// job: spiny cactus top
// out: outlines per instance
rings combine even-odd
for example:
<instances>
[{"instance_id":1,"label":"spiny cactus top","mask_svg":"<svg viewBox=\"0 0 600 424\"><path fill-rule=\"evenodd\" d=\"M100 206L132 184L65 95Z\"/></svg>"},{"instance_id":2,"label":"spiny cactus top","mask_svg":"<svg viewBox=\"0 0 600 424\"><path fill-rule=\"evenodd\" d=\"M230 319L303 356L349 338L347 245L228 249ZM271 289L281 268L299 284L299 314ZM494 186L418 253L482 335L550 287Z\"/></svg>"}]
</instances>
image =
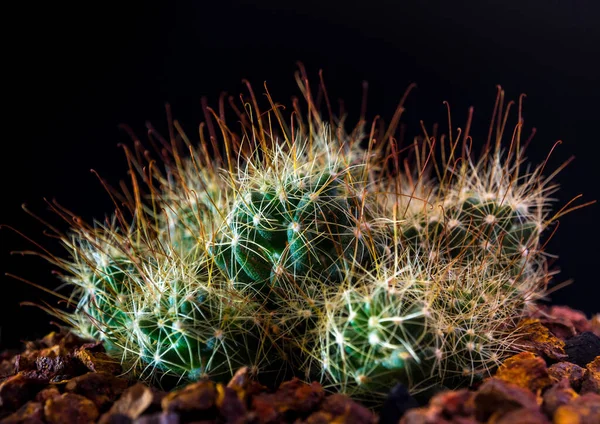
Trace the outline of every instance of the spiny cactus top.
<instances>
[{"instance_id":1,"label":"spiny cactus top","mask_svg":"<svg viewBox=\"0 0 600 424\"><path fill-rule=\"evenodd\" d=\"M520 131L507 150L501 144L503 126L498 130L494 149L486 148L481 160L474 159L464 134L443 147L443 161L427 163L435 143L428 137L415 139L416 163L400 173L400 154L394 135L398 121L380 132L375 125L367 136L362 121L353 132L345 132L343 120L332 117L328 123L317 111L305 79L298 78L310 110L306 117L298 109L286 119L276 104L263 114L251 92L252 113L240 114L241 136L227 126L222 115L215 119L220 135L208 124L196 149L180 134L190 159L180 157L177 138L168 142L160 166L139 162L143 156L126 150L132 168L133 190L122 197L131 216L119 209L109 223L89 225L79 222L69 235L59 234L72 257L50 260L67 272L62 278L76 289L68 299L74 311L47 310L68 322L80 333L103 341L110 353L124 362L135 374L155 378L168 373L183 381L204 377L227 378L240 366L248 365L259 374L286 366L307 378L319 378L330 387L359 397L381 396L399 380L416 392L435 385L456 386L483 377L508 354L518 350L519 321L544 293L549 276L540 238L551 221L549 196L557 187L541 175L542 168L522 173L523 153L519 143Z\"/></svg>"},{"instance_id":2,"label":"spiny cactus top","mask_svg":"<svg viewBox=\"0 0 600 424\"><path fill-rule=\"evenodd\" d=\"M252 285L254 289L267 284L272 287L280 284L282 279L309 276L333 282L343 279L343 269L352 265L353 260L364 265L371 253L375 239L368 239L367 233L370 228L373 212L359 197L347 170L337 171L316 168L287 175L273 175L273 180L263 180L261 186L248 185L240 188L238 199L234 204L214 249L216 262L237 285Z\"/></svg>"}]
</instances>

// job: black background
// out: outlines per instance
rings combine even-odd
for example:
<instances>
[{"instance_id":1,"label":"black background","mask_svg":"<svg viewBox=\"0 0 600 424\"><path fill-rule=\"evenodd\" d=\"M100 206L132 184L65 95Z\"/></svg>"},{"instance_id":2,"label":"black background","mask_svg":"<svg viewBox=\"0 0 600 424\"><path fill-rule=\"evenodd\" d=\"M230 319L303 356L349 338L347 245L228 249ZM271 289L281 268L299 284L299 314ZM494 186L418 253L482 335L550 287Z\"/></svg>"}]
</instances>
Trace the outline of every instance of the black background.
<instances>
[{"instance_id":1,"label":"black background","mask_svg":"<svg viewBox=\"0 0 600 424\"><path fill-rule=\"evenodd\" d=\"M126 122L143 138L147 119L160 130L166 130L164 104L168 101L186 130L193 135L203 118L199 99L205 95L213 106L222 90L237 95L245 90L241 80L246 77L260 94L264 80L277 101L286 103L298 93L293 76L297 60L304 62L314 82L322 68L331 98L343 98L353 118L360 108L362 80L369 81L369 116L380 114L388 120L405 88L413 81L419 85L408 100L405 121L416 132L421 118L429 128L434 121L446 122L443 100L450 101L455 126L464 124L468 106L475 105L476 123L472 135L480 142L485 139L498 83L512 100L526 92L525 125L538 130L528 157L539 164L557 140L563 140L548 163L551 170L575 154L576 159L560 176L559 206L582 192L585 200L599 199L598 121L600 117L600 51L599 8L597 1L568 1L376 2L259 1L255 2L163 2L161 6L129 2L116 5L89 2L85 7L25 4L3 12L2 61L2 130L0 141L0 223L14 226L45 246L53 243L41 233L44 227L20 210L21 203L65 229L47 208L42 198L55 199L89 221L110 212L112 203L90 169L94 168L113 185L126 176L126 163L117 143L130 140L117 126ZM19 340L47 333L49 317L35 308L19 306L21 301L55 299L4 274L12 273L49 288L58 285L49 266L41 259L8 254L32 246L5 228L0 233L0 347L16 346ZM553 301L580 309L589 315L600 310L598 298L600 251L599 208L598 204L565 216L547 250L559 254L557 284L573 277L576 282L552 295Z\"/></svg>"}]
</instances>

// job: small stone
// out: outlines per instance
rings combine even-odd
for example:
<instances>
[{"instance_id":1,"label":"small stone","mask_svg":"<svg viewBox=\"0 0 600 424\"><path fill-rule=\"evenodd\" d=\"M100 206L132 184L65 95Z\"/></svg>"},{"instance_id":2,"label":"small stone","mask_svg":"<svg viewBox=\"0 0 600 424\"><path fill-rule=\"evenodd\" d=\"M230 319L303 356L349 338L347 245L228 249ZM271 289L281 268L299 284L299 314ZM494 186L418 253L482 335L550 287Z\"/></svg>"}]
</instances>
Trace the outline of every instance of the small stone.
<instances>
[{"instance_id":1,"label":"small stone","mask_svg":"<svg viewBox=\"0 0 600 424\"><path fill-rule=\"evenodd\" d=\"M577 397L579 396L571 387L569 380L566 378L544 392L543 397L543 402L542 409L551 417L559 407L567 404Z\"/></svg>"},{"instance_id":2,"label":"small stone","mask_svg":"<svg viewBox=\"0 0 600 424\"><path fill-rule=\"evenodd\" d=\"M600 394L600 356L597 356L594 360L587 364L585 376L582 383L581 390L581 394L588 393L595 393Z\"/></svg>"},{"instance_id":3,"label":"small stone","mask_svg":"<svg viewBox=\"0 0 600 424\"><path fill-rule=\"evenodd\" d=\"M115 413L113 414L109 414L111 415L104 414L98 422L100 424L129 424L133 423L133 420L127 415L125 414Z\"/></svg>"},{"instance_id":4,"label":"small stone","mask_svg":"<svg viewBox=\"0 0 600 424\"><path fill-rule=\"evenodd\" d=\"M71 393L64 393L62 396L47 400L44 408L44 412L46 421L51 424L81 424L94 423L99 415L98 410L93 402L86 398L80 395Z\"/></svg>"},{"instance_id":5,"label":"small stone","mask_svg":"<svg viewBox=\"0 0 600 424\"><path fill-rule=\"evenodd\" d=\"M35 398L35 400L39 402L44 403L49 399L62 395L56 386L50 386L48 387L43 389L39 392L37 394Z\"/></svg>"},{"instance_id":6,"label":"small stone","mask_svg":"<svg viewBox=\"0 0 600 424\"><path fill-rule=\"evenodd\" d=\"M57 382L66 380L80 374L82 370L80 364L76 362L70 354L62 355L57 345L53 348L48 348L41 351L40 352L35 361L35 367L40 379L44 379L50 382Z\"/></svg>"},{"instance_id":7,"label":"small stone","mask_svg":"<svg viewBox=\"0 0 600 424\"><path fill-rule=\"evenodd\" d=\"M364 424L373 424L378 422L378 417L365 407L352 400L347 396L340 394L333 394L326 397L319 407L320 411L335 417L334 422Z\"/></svg>"},{"instance_id":8,"label":"small stone","mask_svg":"<svg viewBox=\"0 0 600 424\"><path fill-rule=\"evenodd\" d=\"M568 361L576 364L584 368L589 362L593 361L595 357L600 355L600 338L591 332L585 332L567 340L565 346L565 351L569 357Z\"/></svg>"},{"instance_id":9,"label":"small stone","mask_svg":"<svg viewBox=\"0 0 600 424\"><path fill-rule=\"evenodd\" d=\"M475 414L474 396L474 392L465 389L454 391L445 391L438 394L433 397L430 402L430 405L440 410L445 416L459 417L469 417Z\"/></svg>"},{"instance_id":10,"label":"small stone","mask_svg":"<svg viewBox=\"0 0 600 424\"><path fill-rule=\"evenodd\" d=\"M590 321L591 331L600 338L600 313L594 315Z\"/></svg>"},{"instance_id":11,"label":"small stone","mask_svg":"<svg viewBox=\"0 0 600 424\"><path fill-rule=\"evenodd\" d=\"M126 389L121 396L112 406L109 411L102 416L99 423L104 424L115 422L115 420L122 420L119 416L129 417L130 421L139 417L152 404L154 396L151 389L142 383L138 383Z\"/></svg>"},{"instance_id":12,"label":"small stone","mask_svg":"<svg viewBox=\"0 0 600 424\"><path fill-rule=\"evenodd\" d=\"M216 404L219 410L219 415L223 418L225 422L232 424L240 424L245 422L246 412L246 406L238 396L237 392L233 388L224 386L221 384L216 385L217 395Z\"/></svg>"},{"instance_id":13,"label":"small stone","mask_svg":"<svg viewBox=\"0 0 600 424\"><path fill-rule=\"evenodd\" d=\"M34 402L30 401L25 404L14 413L5 418L0 420L0 424L43 424L43 408L42 403L38 402Z\"/></svg>"},{"instance_id":14,"label":"small stone","mask_svg":"<svg viewBox=\"0 0 600 424\"><path fill-rule=\"evenodd\" d=\"M162 413L157 413L140 417L134 421L134 424L180 424L179 414L172 412L160 412Z\"/></svg>"},{"instance_id":15,"label":"small stone","mask_svg":"<svg viewBox=\"0 0 600 424\"><path fill-rule=\"evenodd\" d=\"M593 393L587 393L572 400L569 404L561 406L555 411L553 418L553 424L571 424L575 423L580 424L596 424L600 423L600 395Z\"/></svg>"},{"instance_id":16,"label":"small stone","mask_svg":"<svg viewBox=\"0 0 600 424\"><path fill-rule=\"evenodd\" d=\"M492 421L495 424L550 424L550 422L544 414L538 410L535 410L522 408L515 410L511 411L503 415L500 419Z\"/></svg>"},{"instance_id":17,"label":"small stone","mask_svg":"<svg viewBox=\"0 0 600 424\"><path fill-rule=\"evenodd\" d=\"M567 356L564 350L565 342L557 337L538 319L524 319L520 325L524 332L522 343L532 352L546 357L553 360L565 360Z\"/></svg>"},{"instance_id":18,"label":"small stone","mask_svg":"<svg viewBox=\"0 0 600 424\"><path fill-rule=\"evenodd\" d=\"M128 384L126 380L102 373L89 372L89 373L73 378L65 385L65 391L82 395L94 402L96 406L100 411L105 410L107 406L113 402L118 396L122 394Z\"/></svg>"},{"instance_id":19,"label":"small stone","mask_svg":"<svg viewBox=\"0 0 600 424\"><path fill-rule=\"evenodd\" d=\"M530 352L522 352L507 359L498 369L495 375L496 378L529 390L535 393L542 392L540 391L553 383L549 376L545 361L540 357Z\"/></svg>"},{"instance_id":20,"label":"small stone","mask_svg":"<svg viewBox=\"0 0 600 424\"><path fill-rule=\"evenodd\" d=\"M447 390L434 395L426 406L407 411L400 421L403 424L426 424L449 423L457 423L466 424L477 423L474 417L475 412L474 397L474 392L464 389L454 391Z\"/></svg>"},{"instance_id":21,"label":"small stone","mask_svg":"<svg viewBox=\"0 0 600 424\"><path fill-rule=\"evenodd\" d=\"M296 378L283 383L275 393L262 393L257 395L252 398L252 408L261 422L277 422L283 414L293 412L297 414L303 414L313 411L318 404L323 400L325 394L323 388L319 383L315 382L308 384L303 383Z\"/></svg>"},{"instance_id":22,"label":"small stone","mask_svg":"<svg viewBox=\"0 0 600 424\"><path fill-rule=\"evenodd\" d=\"M299 421L294 424L329 424L331 423L342 424L347 422L334 419L337 418L330 413L319 411L312 414L303 421Z\"/></svg>"},{"instance_id":23,"label":"small stone","mask_svg":"<svg viewBox=\"0 0 600 424\"><path fill-rule=\"evenodd\" d=\"M15 369L15 362L14 358L10 358L12 359L5 359L1 361L0 362L0 379L10 376L15 374L16 370Z\"/></svg>"},{"instance_id":24,"label":"small stone","mask_svg":"<svg viewBox=\"0 0 600 424\"><path fill-rule=\"evenodd\" d=\"M579 391L581 387L586 371L585 369L575 364L568 362L558 362L548 367L548 373L550 377L553 381L558 382L566 378L569 382L571 386L575 391Z\"/></svg>"},{"instance_id":25,"label":"small stone","mask_svg":"<svg viewBox=\"0 0 600 424\"><path fill-rule=\"evenodd\" d=\"M412 397L405 386L401 384L398 384L392 388L381 409L379 415L379 424L397 424L402 416L409 410L419 406L418 402Z\"/></svg>"},{"instance_id":26,"label":"small stone","mask_svg":"<svg viewBox=\"0 0 600 424\"><path fill-rule=\"evenodd\" d=\"M509 383L494 377L487 380L480 387L474 398L475 408L475 415L478 421L486 422L492 415L497 416L520 408L533 409L539 409L538 405L536 395L522 387L518 385Z\"/></svg>"},{"instance_id":27,"label":"small stone","mask_svg":"<svg viewBox=\"0 0 600 424\"><path fill-rule=\"evenodd\" d=\"M164 412L176 412L182 414L186 414L186 418L193 415L198 412L203 412L203 415L208 415L208 411L215 409L215 404L217 396L214 383L211 381L205 380L190 384L180 390L169 393L163 398L161 403Z\"/></svg>"},{"instance_id":28,"label":"small stone","mask_svg":"<svg viewBox=\"0 0 600 424\"><path fill-rule=\"evenodd\" d=\"M117 375L122 372L122 368L121 364L113 359L103 352L95 352L82 347L75 350L74 356L90 371L95 372L100 372L112 375Z\"/></svg>"},{"instance_id":29,"label":"small stone","mask_svg":"<svg viewBox=\"0 0 600 424\"><path fill-rule=\"evenodd\" d=\"M14 411L20 407L34 396L41 387L39 380L31 378L20 372L10 377L9 377L0 383L0 408L10 411Z\"/></svg>"},{"instance_id":30,"label":"small stone","mask_svg":"<svg viewBox=\"0 0 600 424\"><path fill-rule=\"evenodd\" d=\"M71 351L81 346L85 346L87 345L94 344L99 346L103 351L102 342L96 342L92 340L88 339L82 338L78 336L72 332L65 332L60 339L59 345L67 351Z\"/></svg>"},{"instance_id":31,"label":"small stone","mask_svg":"<svg viewBox=\"0 0 600 424\"><path fill-rule=\"evenodd\" d=\"M553 318L561 319L569 323L575 329L577 334L581 333L591 331L591 325L586 316L583 312L576 310L570 308L565 306L552 306L550 309L550 313Z\"/></svg>"},{"instance_id":32,"label":"small stone","mask_svg":"<svg viewBox=\"0 0 600 424\"><path fill-rule=\"evenodd\" d=\"M242 367L237 371L227 385L229 387L233 389L237 392L240 399L246 399L254 395L262 392L266 390L266 387L260 384L250 377L249 367Z\"/></svg>"}]
</instances>

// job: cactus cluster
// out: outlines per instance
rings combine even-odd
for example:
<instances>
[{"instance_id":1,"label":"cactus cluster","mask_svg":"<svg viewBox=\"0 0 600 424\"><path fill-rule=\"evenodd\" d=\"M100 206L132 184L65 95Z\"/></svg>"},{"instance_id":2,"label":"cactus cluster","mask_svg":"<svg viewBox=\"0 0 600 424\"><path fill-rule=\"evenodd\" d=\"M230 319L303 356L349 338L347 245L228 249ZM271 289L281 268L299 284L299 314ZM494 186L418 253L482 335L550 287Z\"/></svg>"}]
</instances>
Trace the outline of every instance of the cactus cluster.
<instances>
[{"instance_id":1,"label":"cactus cluster","mask_svg":"<svg viewBox=\"0 0 600 424\"><path fill-rule=\"evenodd\" d=\"M423 160L438 153L432 136L416 138L413 164L400 171L400 153L394 135L398 119L382 133L366 132L363 121L350 133L335 116L327 122L317 113L306 79L298 78L309 107L308 117L297 111L286 120L276 103L265 114L251 95L249 113L240 113L242 131L236 135L221 115L203 129L199 146L192 146L185 135L173 133L158 161L129 151L134 190L125 197L128 211L117 210L111 220L89 226L82 223L61 238L71 257L53 262L65 271L62 279L76 288L68 299L74 309L65 312L49 307L49 311L70 323L79 333L99 340L136 375L155 378L170 375L178 379L226 378L245 364L260 375L286 367L305 379L319 379L328 387L359 397L379 397L400 381L416 393L436 385L457 386L484 377L509 354L519 350L520 319L544 294L549 276L540 235L552 221L549 197L557 187L542 175L543 167L523 171L524 155L519 139L523 122L519 111L518 131L508 147L502 144L502 124L491 148L489 142L479 160L471 153L467 134L440 140L442 160ZM494 120L505 123L501 106ZM180 154L182 144L192 153L188 158Z\"/></svg>"}]
</instances>

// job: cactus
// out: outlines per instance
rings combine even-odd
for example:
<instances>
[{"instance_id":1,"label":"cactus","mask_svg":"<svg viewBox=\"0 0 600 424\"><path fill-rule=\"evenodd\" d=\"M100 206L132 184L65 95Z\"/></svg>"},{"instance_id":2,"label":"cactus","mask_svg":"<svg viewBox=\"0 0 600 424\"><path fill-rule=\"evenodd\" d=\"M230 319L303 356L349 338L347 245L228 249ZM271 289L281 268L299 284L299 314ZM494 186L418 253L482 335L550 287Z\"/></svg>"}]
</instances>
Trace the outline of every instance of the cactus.
<instances>
[{"instance_id":1,"label":"cactus","mask_svg":"<svg viewBox=\"0 0 600 424\"><path fill-rule=\"evenodd\" d=\"M398 119L383 133L364 134L362 121L352 133L345 133L342 120L325 121L316 111L306 82L300 84L309 105L309 115L287 125L277 105L263 115L252 94L252 113L240 116L244 134L237 136L220 117L214 119L221 129L223 150L213 141L219 139L211 124L209 144L202 131L199 148L180 135L192 157L180 158L175 137L167 144L159 167L152 158L141 164L141 154L127 151L134 188L119 195L130 214L118 209L110 222L90 227L78 221L70 236L59 235L71 257L65 260L49 258L67 273L62 278L75 289L69 300L75 311L47 310L68 322L80 333L103 341L109 351L140 377L157 378L170 374L179 380L230 377L239 366L248 365L258 374L291 364L295 372L357 397L381 397L399 380L416 393L437 385L458 386L483 377L510 353L518 350L519 321L544 293L550 276L540 238L554 218L548 211L556 185L542 177L543 166L521 175L524 158L518 135L506 153L501 146L502 130L498 131L494 149L487 147L478 161L467 147L468 132L442 147L442 161L423 160L436 154L431 139L415 140L416 165L401 171L394 135Z\"/></svg>"},{"instance_id":2,"label":"cactus","mask_svg":"<svg viewBox=\"0 0 600 424\"><path fill-rule=\"evenodd\" d=\"M227 378L238 368L245 365L259 367L258 361L265 362L269 357L255 358L265 340L259 340L263 334L257 314L257 305L235 293L229 292L219 280L219 274L211 274L201 258L191 263L185 263L173 257L164 257L154 254L146 258L138 254L135 265L117 258L109 258L109 266L100 266L79 280L79 284L85 285L86 294L81 296L78 309L72 317L73 322L78 322L79 333L85 334L91 323L95 331L94 337L104 341L108 351L121 359L125 366L137 372L142 377L170 374L185 380L195 380L202 377Z\"/></svg>"},{"instance_id":3,"label":"cactus","mask_svg":"<svg viewBox=\"0 0 600 424\"><path fill-rule=\"evenodd\" d=\"M338 141L324 127L323 134L312 141L311 152L307 143L298 142L290 153L280 146L262 154L270 155L264 164L256 163L237 180L235 199L217 240L211 246L215 261L240 290L269 293L290 287L289 279L302 286L301 282L316 279L333 283L340 281L346 268L356 263L366 265L373 257L380 244L375 234L375 219L379 212L372 198L360 197L366 185L360 180L361 165L349 166L346 155L336 156L334 160L329 153L339 151ZM312 297L320 295L313 291L304 295Z\"/></svg>"},{"instance_id":4,"label":"cactus","mask_svg":"<svg viewBox=\"0 0 600 424\"><path fill-rule=\"evenodd\" d=\"M369 284L346 290L330 302L319 329L319 338L316 349L313 353L316 369L321 371L321 380L336 389L357 397L364 397L368 394L376 396L384 396L395 383L402 381L406 383L417 377L421 368L420 346L426 336L426 316L428 312L422 301L415 296L418 292L406 286L399 289L383 284Z\"/></svg>"}]
</instances>

